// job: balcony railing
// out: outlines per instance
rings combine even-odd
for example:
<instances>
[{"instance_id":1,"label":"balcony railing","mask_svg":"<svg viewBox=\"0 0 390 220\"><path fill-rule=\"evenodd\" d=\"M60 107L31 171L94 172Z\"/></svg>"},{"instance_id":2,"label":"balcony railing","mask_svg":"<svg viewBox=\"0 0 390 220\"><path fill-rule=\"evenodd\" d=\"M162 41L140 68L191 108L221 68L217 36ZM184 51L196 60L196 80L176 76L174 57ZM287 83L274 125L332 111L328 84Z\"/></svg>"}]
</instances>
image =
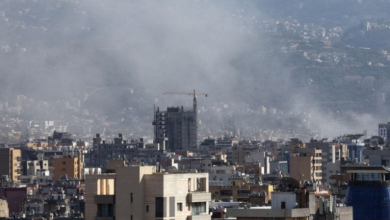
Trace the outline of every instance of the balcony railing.
<instances>
[{"instance_id":1,"label":"balcony railing","mask_svg":"<svg viewBox=\"0 0 390 220\"><path fill-rule=\"evenodd\" d=\"M211 193L207 192L191 192L187 194L187 198L189 203L198 202L207 202L211 200Z\"/></svg>"},{"instance_id":2,"label":"balcony railing","mask_svg":"<svg viewBox=\"0 0 390 220\"><path fill-rule=\"evenodd\" d=\"M95 195L94 198L94 202L97 204L114 204L115 202L115 200L114 195Z\"/></svg>"},{"instance_id":3,"label":"balcony railing","mask_svg":"<svg viewBox=\"0 0 390 220\"><path fill-rule=\"evenodd\" d=\"M211 218L211 216L206 214L200 214L202 215L197 215L187 216L187 220L210 220Z\"/></svg>"}]
</instances>

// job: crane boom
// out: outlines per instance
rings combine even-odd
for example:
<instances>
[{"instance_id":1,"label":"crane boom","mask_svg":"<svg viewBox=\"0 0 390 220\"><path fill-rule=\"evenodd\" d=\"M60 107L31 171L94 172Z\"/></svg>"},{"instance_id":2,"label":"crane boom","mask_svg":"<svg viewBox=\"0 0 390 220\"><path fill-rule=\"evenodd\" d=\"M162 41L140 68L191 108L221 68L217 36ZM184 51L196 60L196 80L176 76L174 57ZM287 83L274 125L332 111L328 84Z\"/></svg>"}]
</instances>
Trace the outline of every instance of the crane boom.
<instances>
[{"instance_id":1,"label":"crane boom","mask_svg":"<svg viewBox=\"0 0 390 220\"><path fill-rule=\"evenodd\" d=\"M193 97L193 106L195 112L197 108L197 95L199 95L203 96L208 97L208 94L206 93L196 93L196 91L194 88L193 92L189 93L185 92L166 92L162 94L168 94L185 95L192 95Z\"/></svg>"}]
</instances>

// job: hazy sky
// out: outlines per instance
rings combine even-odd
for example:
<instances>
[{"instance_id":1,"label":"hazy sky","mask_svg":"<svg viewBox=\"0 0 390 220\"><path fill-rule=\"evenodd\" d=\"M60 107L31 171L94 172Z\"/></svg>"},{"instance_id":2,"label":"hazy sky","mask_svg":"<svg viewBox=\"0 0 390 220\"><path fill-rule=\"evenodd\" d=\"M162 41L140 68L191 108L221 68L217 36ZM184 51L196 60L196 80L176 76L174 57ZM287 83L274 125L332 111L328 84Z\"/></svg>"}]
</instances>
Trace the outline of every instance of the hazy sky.
<instances>
[{"instance_id":1,"label":"hazy sky","mask_svg":"<svg viewBox=\"0 0 390 220\"><path fill-rule=\"evenodd\" d=\"M191 107L190 97L176 97L168 98L161 94L165 92L189 92L194 89L211 94L207 99L202 99L203 106L215 103L240 103L246 100L254 101L249 106L261 106L283 108L283 111L304 111L313 112L312 117L313 122L319 125L333 121L333 117L323 113L310 94L291 84L290 69L283 65L283 58L274 56L271 52L281 45L274 44L259 31L259 26L268 9L257 4L253 1L224 0L210 1L205 0L173 1L141 0L137 1L121 0L112 1L100 0L5 0L0 3L0 55L1 93L2 97L23 93L35 98L56 100L77 96L82 97L84 93L88 93L97 108L111 106L110 110L114 111L116 106L120 107L134 105L139 97L154 102L145 111L149 112L154 104L164 107L180 103ZM365 125L375 120L369 115L351 117ZM341 127L342 123L335 121Z\"/></svg>"}]
</instances>

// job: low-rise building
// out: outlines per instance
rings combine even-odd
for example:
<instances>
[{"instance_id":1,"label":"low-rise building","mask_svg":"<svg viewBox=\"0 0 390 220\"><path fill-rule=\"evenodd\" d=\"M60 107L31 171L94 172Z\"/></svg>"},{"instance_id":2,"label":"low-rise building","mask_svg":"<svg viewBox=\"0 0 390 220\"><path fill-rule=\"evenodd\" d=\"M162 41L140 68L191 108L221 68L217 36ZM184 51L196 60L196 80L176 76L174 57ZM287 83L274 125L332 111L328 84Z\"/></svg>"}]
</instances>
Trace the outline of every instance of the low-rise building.
<instances>
[{"instance_id":1,"label":"low-rise building","mask_svg":"<svg viewBox=\"0 0 390 220\"><path fill-rule=\"evenodd\" d=\"M126 167L118 167L115 174L86 175L86 220L99 218L112 219L157 219L195 219L203 220L210 219L210 215L208 215L209 203L211 196L208 190L208 173L173 173L175 174L156 172L155 166L130 166Z\"/></svg>"},{"instance_id":2,"label":"low-rise building","mask_svg":"<svg viewBox=\"0 0 390 220\"><path fill-rule=\"evenodd\" d=\"M80 152L77 156L69 156L55 157L51 160L53 160L54 168L54 180L58 180L61 176L66 175L70 178L78 178L80 181L82 178L82 171L83 165L81 157L81 156Z\"/></svg>"}]
</instances>

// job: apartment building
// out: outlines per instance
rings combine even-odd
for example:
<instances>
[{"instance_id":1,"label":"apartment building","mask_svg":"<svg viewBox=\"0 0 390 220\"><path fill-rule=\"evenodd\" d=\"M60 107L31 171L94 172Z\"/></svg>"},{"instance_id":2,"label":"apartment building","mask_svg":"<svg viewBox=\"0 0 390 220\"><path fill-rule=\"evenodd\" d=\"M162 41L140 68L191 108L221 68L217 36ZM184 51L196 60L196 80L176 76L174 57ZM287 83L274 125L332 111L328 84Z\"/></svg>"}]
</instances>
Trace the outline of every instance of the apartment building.
<instances>
[{"instance_id":1,"label":"apartment building","mask_svg":"<svg viewBox=\"0 0 390 220\"><path fill-rule=\"evenodd\" d=\"M81 157L82 157L80 152L77 156L65 156L61 157L53 158L54 170L54 180L57 181L62 175L66 175L70 178L78 178L80 181L82 178L82 173L83 165Z\"/></svg>"},{"instance_id":2,"label":"apartment building","mask_svg":"<svg viewBox=\"0 0 390 220\"><path fill-rule=\"evenodd\" d=\"M186 220L191 219L210 220L210 215L208 215L209 203L211 196L209 192L208 177L208 173L164 173L156 172L156 167L152 166L131 166L117 168L115 174L86 175L86 219L128 219L133 220L140 219L147 220L164 219Z\"/></svg>"},{"instance_id":3,"label":"apartment building","mask_svg":"<svg viewBox=\"0 0 390 220\"><path fill-rule=\"evenodd\" d=\"M9 179L13 181L19 181L20 177L22 173L21 158L21 150L19 149L4 147L5 148L0 148L0 175L8 175Z\"/></svg>"},{"instance_id":4,"label":"apartment building","mask_svg":"<svg viewBox=\"0 0 390 220\"><path fill-rule=\"evenodd\" d=\"M305 180L314 181L322 181L322 150L313 148L297 148L292 151L290 158L290 176L295 179L299 181Z\"/></svg>"}]
</instances>

